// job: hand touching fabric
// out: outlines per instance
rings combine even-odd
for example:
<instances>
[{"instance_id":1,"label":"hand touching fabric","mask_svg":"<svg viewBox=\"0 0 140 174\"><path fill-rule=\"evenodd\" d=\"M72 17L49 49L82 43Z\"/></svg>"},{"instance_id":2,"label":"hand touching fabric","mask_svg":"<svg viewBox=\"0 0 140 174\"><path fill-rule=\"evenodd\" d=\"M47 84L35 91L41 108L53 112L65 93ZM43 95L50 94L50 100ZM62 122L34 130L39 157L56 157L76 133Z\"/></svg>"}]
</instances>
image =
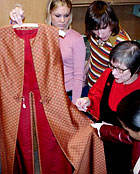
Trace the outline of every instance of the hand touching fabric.
<instances>
[{"instance_id":1,"label":"hand touching fabric","mask_svg":"<svg viewBox=\"0 0 140 174\"><path fill-rule=\"evenodd\" d=\"M104 122L100 122L102 123L92 123L91 125L92 127L97 129L98 136L101 137L100 134L100 129L102 125L107 125L114 126L112 124Z\"/></svg>"},{"instance_id":2,"label":"hand touching fabric","mask_svg":"<svg viewBox=\"0 0 140 174\"><path fill-rule=\"evenodd\" d=\"M76 107L77 105L78 110L86 112L87 108L90 104L91 103L89 98L88 97L84 97L82 98L78 98L76 102Z\"/></svg>"}]
</instances>

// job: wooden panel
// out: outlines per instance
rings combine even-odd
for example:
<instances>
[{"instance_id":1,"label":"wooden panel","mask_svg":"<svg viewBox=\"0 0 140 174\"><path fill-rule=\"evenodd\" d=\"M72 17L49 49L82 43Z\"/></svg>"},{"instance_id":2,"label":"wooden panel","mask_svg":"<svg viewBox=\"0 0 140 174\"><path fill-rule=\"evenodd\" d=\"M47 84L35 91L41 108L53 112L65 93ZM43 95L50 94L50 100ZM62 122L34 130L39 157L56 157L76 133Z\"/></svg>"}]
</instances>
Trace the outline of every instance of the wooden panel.
<instances>
[{"instance_id":1,"label":"wooden panel","mask_svg":"<svg viewBox=\"0 0 140 174\"><path fill-rule=\"evenodd\" d=\"M81 34L85 34L85 15L87 8L88 7L74 7L72 11L73 15L73 17L72 28L73 28L81 33Z\"/></svg>"},{"instance_id":2,"label":"wooden panel","mask_svg":"<svg viewBox=\"0 0 140 174\"><path fill-rule=\"evenodd\" d=\"M94 1L92 0L72 0L73 7L74 6L87 6ZM113 0L104 0L107 2L113 3Z\"/></svg>"},{"instance_id":3,"label":"wooden panel","mask_svg":"<svg viewBox=\"0 0 140 174\"><path fill-rule=\"evenodd\" d=\"M22 5L24 9L26 18L25 17L25 22L32 22L39 23L43 23L45 22L46 12L46 5L48 0L29 0L31 1L27 0L1 0L0 11L0 26L8 25L9 23L9 13L16 3L18 3Z\"/></svg>"},{"instance_id":4,"label":"wooden panel","mask_svg":"<svg viewBox=\"0 0 140 174\"><path fill-rule=\"evenodd\" d=\"M72 0L72 4L80 3L78 4L86 3L90 3L94 1L92 0Z\"/></svg>"},{"instance_id":5,"label":"wooden panel","mask_svg":"<svg viewBox=\"0 0 140 174\"><path fill-rule=\"evenodd\" d=\"M72 0L72 4L77 4L75 3L79 4L78 3L80 4L85 3L91 3L95 0ZM104 0L107 2L113 2L113 0Z\"/></svg>"},{"instance_id":6,"label":"wooden panel","mask_svg":"<svg viewBox=\"0 0 140 174\"><path fill-rule=\"evenodd\" d=\"M105 1L110 3L111 4L117 5L115 4L120 5L125 4L123 5L130 4L140 4L140 0L106 0ZM92 0L72 0L72 3L74 7L77 6L87 6L94 1Z\"/></svg>"},{"instance_id":7,"label":"wooden panel","mask_svg":"<svg viewBox=\"0 0 140 174\"><path fill-rule=\"evenodd\" d=\"M124 3L130 2L128 3L140 3L140 0L113 0L113 2L121 3L125 2Z\"/></svg>"},{"instance_id":8,"label":"wooden panel","mask_svg":"<svg viewBox=\"0 0 140 174\"><path fill-rule=\"evenodd\" d=\"M120 6L113 6L114 11L115 9L116 14L118 17L120 21L120 23L122 27L122 29L123 27L125 31L126 30L133 40L140 40L140 27L139 29L140 23L140 17L137 17L133 15L133 5L120 5L122 6L118 5Z\"/></svg>"},{"instance_id":9,"label":"wooden panel","mask_svg":"<svg viewBox=\"0 0 140 174\"><path fill-rule=\"evenodd\" d=\"M129 5L140 4L140 0L113 0L113 4L116 5L114 4L118 5L116 4L121 5Z\"/></svg>"}]
</instances>

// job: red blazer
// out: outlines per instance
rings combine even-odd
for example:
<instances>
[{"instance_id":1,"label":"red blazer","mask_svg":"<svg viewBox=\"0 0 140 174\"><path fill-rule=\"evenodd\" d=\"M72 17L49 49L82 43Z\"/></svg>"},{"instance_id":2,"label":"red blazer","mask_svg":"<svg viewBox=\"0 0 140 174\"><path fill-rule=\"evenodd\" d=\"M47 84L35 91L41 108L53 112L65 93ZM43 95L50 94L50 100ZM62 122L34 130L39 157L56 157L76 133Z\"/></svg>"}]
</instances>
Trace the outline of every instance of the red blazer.
<instances>
[{"instance_id":1,"label":"red blazer","mask_svg":"<svg viewBox=\"0 0 140 174\"><path fill-rule=\"evenodd\" d=\"M94 119L99 120L100 118L100 103L104 90L105 85L108 77L111 72L111 69L109 68L107 68L102 74L95 84L93 85L88 94L89 99L90 97L91 104L88 108L88 111L93 115ZM123 85L121 82L120 84L115 82L115 79L113 82L109 97L108 103L111 110L116 111L119 103L125 96L134 91L138 89L140 89L140 74L138 78L135 82L131 83L133 84Z\"/></svg>"}]
</instances>

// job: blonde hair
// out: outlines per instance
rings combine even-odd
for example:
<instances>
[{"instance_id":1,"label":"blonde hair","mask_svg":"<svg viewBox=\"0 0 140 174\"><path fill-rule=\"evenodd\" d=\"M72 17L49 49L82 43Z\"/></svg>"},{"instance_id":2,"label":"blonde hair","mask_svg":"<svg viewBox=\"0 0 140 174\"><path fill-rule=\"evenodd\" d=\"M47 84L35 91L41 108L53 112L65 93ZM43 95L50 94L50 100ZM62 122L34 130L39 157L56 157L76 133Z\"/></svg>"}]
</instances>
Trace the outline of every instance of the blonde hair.
<instances>
[{"instance_id":1,"label":"blonde hair","mask_svg":"<svg viewBox=\"0 0 140 174\"><path fill-rule=\"evenodd\" d=\"M46 21L46 23L51 25L51 11L52 11L58 7L58 6L62 6L67 5L68 8L70 8L70 18L68 27L70 27L70 25L72 21L72 5L71 0L49 0L47 6L46 19L45 23Z\"/></svg>"}]
</instances>

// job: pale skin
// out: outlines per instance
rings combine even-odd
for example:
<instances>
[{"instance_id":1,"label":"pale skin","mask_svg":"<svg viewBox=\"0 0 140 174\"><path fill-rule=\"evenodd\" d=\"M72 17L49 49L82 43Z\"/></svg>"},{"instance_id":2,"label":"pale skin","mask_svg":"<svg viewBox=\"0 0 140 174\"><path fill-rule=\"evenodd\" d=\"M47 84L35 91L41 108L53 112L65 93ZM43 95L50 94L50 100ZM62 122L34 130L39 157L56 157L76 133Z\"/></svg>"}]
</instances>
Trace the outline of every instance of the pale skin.
<instances>
[{"instance_id":1,"label":"pale skin","mask_svg":"<svg viewBox=\"0 0 140 174\"><path fill-rule=\"evenodd\" d=\"M98 39L99 44L100 43L104 42L108 40L112 33L111 27L109 25L105 28L103 27L97 30L92 30L94 34L95 34Z\"/></svg>"},{"instance_id":2,"label":"pale skin","mask_svg":"<svg viewBox=\"0 0 140 174\"><path fill-rule=\"evenodd\" d=\"M68 29L70 18L70 12L71 14L70 9L66 4L63 6L59 6L53 10L52 10L50 14L51 14L51 22L53 26L57 27L62 30L66 32Z\"/></svg>"},{"instance_id":3,"label":"pale skin","mask_svg":"<svg viewBox=\"0 0 140 174\"><path fill-rule=\"evenodd\" d=\"M129 69L128 69L127 68L126 65L122 64L118 63L120 62L114 62L116 63L111 62L111 64L115 67L114 69L112 69L112 74L114 77L116 82L119 83L128 84L132 83L138 78L138 74L133 74L131 77L131 73ZM91 103L90 99L87 97L83 97L85 98L78 98L76 102L76 105L79 110L82 111L86 112L87 108ZM118 68L126 71L123 72L123 73L118 72L118 70L116 69L115 68ZM127 69L127 70L124 70L126 69Z\"/></svg>"},{"instance_id":4,"label":"pale skin","mask_svg":"<svg viewBox=\"0 0 140 174\"><path fill-rule=\"evenodd\" d=\"M56 27L66 32L67 31L69 26L70 17L71 11L70 13L70 8L65 4L64 6L60 5L56 8L52 10L50 14L51 16L51 24ZM24 16L24 12L22 8L23 7L15 7L10 13L10 17L12 20L13 21L18 24L22 24L23 22Z\"/></svg>"},{"instance_id":5,"label":"pale skin","mask_svg":"<svg viewBox=\"0 0 140 174\"><path fill-rule=\"evenodd\" d=\"M23 10L21 5L17 5L10 13L10 17L13 22L12 23L22 24L23 23L24 15L24 10Z\"/></svg>"}]
</instances>

